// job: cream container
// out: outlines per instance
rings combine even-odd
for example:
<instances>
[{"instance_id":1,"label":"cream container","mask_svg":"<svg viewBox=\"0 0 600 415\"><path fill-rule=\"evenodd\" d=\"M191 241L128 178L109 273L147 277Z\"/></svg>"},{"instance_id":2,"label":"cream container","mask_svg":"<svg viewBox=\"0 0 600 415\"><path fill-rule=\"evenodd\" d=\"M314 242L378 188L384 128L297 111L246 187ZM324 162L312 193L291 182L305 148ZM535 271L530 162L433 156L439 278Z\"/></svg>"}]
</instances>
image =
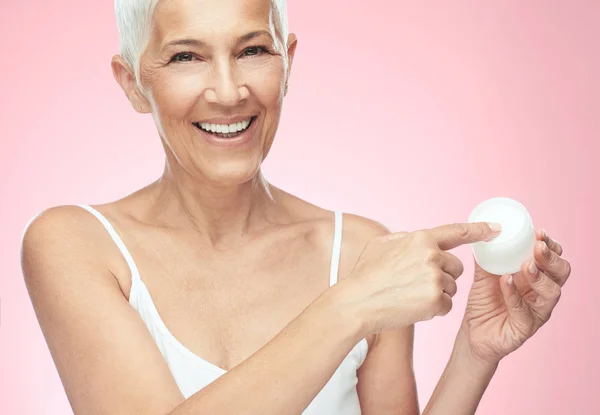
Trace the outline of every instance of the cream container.
<instances>
[{"instance_id":1,"label":"cream container","mask_svg":"<svg viewBox=\"0 0 600 415\"><path fill-rule=\"evenodd\" d=\"M533 258L533 251L536 240L534 227L531 217L525 207L520 203L512 199L504 197L497 197L484 201L475 207L469 217L468 222L491 222L501 224L502 228L501 233L493 239L487 242L477 242L472 244L472 249L477 263L486 271L494 275L513 274L519 272L523 263Z\"/></svg>"}]
</instances>

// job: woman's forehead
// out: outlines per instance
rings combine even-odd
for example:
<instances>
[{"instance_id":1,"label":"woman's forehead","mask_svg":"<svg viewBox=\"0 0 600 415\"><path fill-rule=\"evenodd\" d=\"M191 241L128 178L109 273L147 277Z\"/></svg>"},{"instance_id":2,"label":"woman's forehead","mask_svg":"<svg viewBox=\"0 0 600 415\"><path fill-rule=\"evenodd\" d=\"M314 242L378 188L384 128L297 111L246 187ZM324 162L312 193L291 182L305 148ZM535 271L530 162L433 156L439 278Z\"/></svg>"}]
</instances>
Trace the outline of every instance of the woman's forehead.
<instances>
[{"instance_id":1,"label":"woman's forehead","mask_svg":"<svg viewBox=\"0 0 600 415\"><path fill-rule=\"evenodd\" d=\"M272 30L272 0L161 0L157 6L153 18L153 39L163 44L170 39L185 36L204 36L209 35L213 36L219 33L237 33L252 30Z\"/></svg>"}]
</instances>

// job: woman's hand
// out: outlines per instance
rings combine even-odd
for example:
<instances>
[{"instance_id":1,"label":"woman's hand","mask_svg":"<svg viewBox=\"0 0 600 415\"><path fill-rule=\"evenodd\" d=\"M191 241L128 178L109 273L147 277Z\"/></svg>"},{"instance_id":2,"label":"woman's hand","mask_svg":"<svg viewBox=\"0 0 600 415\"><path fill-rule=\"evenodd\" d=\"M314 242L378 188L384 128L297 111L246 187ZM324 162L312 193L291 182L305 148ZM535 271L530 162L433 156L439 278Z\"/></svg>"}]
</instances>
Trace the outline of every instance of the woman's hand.
<instances>
[{"instance_id":1,"label":"woman's hand","mask_svg":"<svg viewBox=\"0 0 600 415\"><path fill-rule=\"evenodd\" d=\"M548 236L544 230L539 229L535 232L537 241L534 248L534 259L523 264L520 272L513 275L496 276L485 271L475 263L475 279L469 295L467 307L462 327L470 350L477 358L489 363L497 363L505 356L517 349L543 325L548 321L554 308L558 303L561 293L561 289L571 274L571 264L561 257L563 250L560 244Z\"/></svg>"},{"instance_id":2,"label":"woman's hand","mask_svg":"<svg viewBox=\"0 0 600 415\"><path fill-rule=\"evenodd\" d=\"M498 234L485 223L447 225L428 230L407 233L405 232L387 235L373 239L362 252L352 273L338 285L342 292L337 301L345 308L357 312L367 334L375 333L383 330L412 324L446 314L452 309L452 298L457 291L456 280L464 270L462 262L455 256L445 251L463 244L489 240Z\"/></svg>"}]
</instances>

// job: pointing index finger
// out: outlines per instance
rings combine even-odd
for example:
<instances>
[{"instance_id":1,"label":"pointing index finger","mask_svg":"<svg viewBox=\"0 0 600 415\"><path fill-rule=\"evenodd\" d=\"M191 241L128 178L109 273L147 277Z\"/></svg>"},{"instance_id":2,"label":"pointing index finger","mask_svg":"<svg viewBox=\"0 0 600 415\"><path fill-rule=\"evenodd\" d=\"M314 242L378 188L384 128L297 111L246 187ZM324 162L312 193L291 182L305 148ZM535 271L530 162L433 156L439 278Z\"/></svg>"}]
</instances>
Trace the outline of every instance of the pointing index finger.
<instances>
[{"instance_id":1,"label":"pointing index finger","mask_svg":"<svg viewBox=\"0 0 600 415\"><path fill-rule=\"evenodd\" d=\"M474 222L472 223L459 223L440 226L430 230L430 232L438 244L441 250L449 250L465 244L483 241L488 241L499 235L501 231L501 224L482 222Z\"/></svg>"}]
</instances>

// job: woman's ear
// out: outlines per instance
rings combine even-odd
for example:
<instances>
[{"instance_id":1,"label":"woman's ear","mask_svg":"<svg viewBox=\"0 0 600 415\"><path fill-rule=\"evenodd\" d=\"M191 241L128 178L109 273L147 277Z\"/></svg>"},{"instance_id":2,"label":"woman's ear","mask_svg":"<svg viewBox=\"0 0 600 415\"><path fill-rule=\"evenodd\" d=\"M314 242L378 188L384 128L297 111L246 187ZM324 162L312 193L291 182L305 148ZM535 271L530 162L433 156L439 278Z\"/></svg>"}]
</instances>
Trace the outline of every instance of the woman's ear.
<instances>
[{"instance_id":1,"label":"woman's ear","mask_svg":"<svg viewBox=\"0 0 600 415\"><path fill-rule=\"evenodd\" d=\"M114 55L111 61L111 65L114 77L125 93L128 99L135 110L140 113L150 113L150 104L146 98L140 90L136 80L135 75L130 66L120 55Z\"/></svg>"},{"instance_id":2,"label":"woman's ear","mask_svg":"<svg viewBox=\"0 0 600 415\"><path fill-rule=\"evenodd\" d=\"M296 35L292 33L288 35L287 50L287 58L288 60L287 65L286 82L284 91L284 95L287 95L288 89L289 80L290 76L296 49L297 45L297 39Z\"/></svg>"}]
</instances>

